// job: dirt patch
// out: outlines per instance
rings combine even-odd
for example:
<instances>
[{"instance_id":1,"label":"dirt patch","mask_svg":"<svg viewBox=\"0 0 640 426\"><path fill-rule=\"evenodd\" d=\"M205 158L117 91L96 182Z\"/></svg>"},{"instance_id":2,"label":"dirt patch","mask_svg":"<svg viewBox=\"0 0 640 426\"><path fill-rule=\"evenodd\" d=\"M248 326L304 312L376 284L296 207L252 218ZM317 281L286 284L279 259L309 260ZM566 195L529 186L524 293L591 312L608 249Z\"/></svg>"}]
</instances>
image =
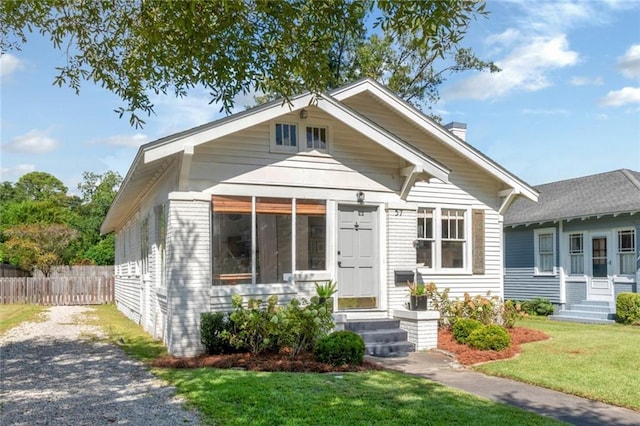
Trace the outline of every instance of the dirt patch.
<instances>
[{"instance_id":1,"label":"dirt patch","mask_svg":"<svg viewBox=\"0 0 640 426\"><path fill-rule=\"evenodd\" d=\"M515 327L507 330L511 337L512 346L501 351L483 350L478 350L456 342L450 330L446 329L440 329L438 333L438 348L451 353L455 356L458 362L464 365L471 365L515 357L521 352L520 344L549 339L551 337L542 332L522 327Z\"/></svg>"},{"instance_id":2,"label":"dirt patch","mask_svg":"<svg viewBox=\"0 0 640 426\"><path fill-rule=\"evenodd\" d=\"M312 353L303 353L293 357L286 353L266 353L255 356L247 353L239 354L215 355L192 357L173 357L169 356L156 359L152 362L152 366L162 368L200 368L205 367L227 369L231 368L255 371L288 372L312 372L319 373L342 372L353 372L383 369L382 364L366 361L361 366L347 365L337 367L315 361ZM522 351L519 344L548 339L548 335L538 331L521 327L516 327L508 330L511 336L512 347L501 351L482 351L457 343L449 330L440 329L438 335L438 348L453 354L462 365L470 365L514 357Z\"/></svg>"}]
</instances>

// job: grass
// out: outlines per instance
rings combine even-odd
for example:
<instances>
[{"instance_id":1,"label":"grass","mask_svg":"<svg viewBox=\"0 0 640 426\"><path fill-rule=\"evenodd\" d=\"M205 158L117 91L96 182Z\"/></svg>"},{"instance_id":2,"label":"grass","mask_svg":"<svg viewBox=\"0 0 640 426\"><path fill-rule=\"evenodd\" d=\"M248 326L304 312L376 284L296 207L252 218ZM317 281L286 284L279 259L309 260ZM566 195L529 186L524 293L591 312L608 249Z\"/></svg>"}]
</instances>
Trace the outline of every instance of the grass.
<instances>
[{"instance_id":1,"label":"grass","mask_svg":"<svg viewBox=\"0 0 640 426\"><path fill-rule=\"evenodd\" d=\"M5 333L10 329L26 321L34 322L39 320L40 314L46 310L46 307L37 305L25 304L0 304L0 335Z\"/></svg>"},{"instance_id":2,"label":"grass","mask_svg":"<svg viewBox=\"0 0 640 426\"><path fill-rule=\"evenodd\" d=\"M483 365L475 368L483 373L505 377L620 406L640 411L640 400L638 391L640 384L640 328L616 324L608 325L592 325L550 321L545 318L533 318L520 321L518 325L543 331L551 336L550 340L526 344L522 346L522 354L517 358Z\"/></svg>"},{"instance_id":3,"label":"grass","mask_svg":"<svg viewBox=\"0 0 640 426\"><path fill-rule=\"evenodd\" d=\"M551 425L560 423L517 408L493 402L419 378L394 372L376 371L361 373L324 374L302 373L273 373L212 369L153 369L155 374L177 387L179 393L187 399L188 403L200 412L205 424L246 425L296 425L300 424L341 425L466 424L487 425L504 424ZM111 340L122 347L130 356L145 361L166 354L164 347L123 315L112 305L96 306L90 320L94 324L101 325Z\"/></svg>"},{"instance_id":4,"label":"grass","mask_svg":"<svg viewBox=\"0 0 640 426\"><path fill-rule=\"evenodd\" d=\"M478 425L515 424L539 425L560 423L517 408L492 402L416 377L388 371L374 371L363 373L328 374L306 373L264 373L244 371L207 369L183 370L161 370L156 373L177 387L180 393L198 409L208 424L242 425L299 425L303 424L326 425L398 425L429 424L433 425L470 424Z\"/></svg>"},{"instance_id":5,"label":"grass","mask_svg":"<svg viewBox=\"0 0 640 426\"><path fill-rule=\"evenodd\" d=\"M86 323L93 325L100 326L108 336L108 340L121 347L127 355L136 359L143 361L148 361L161 356L167 355L167 351L161 341L155 340L138 325L134 323L118 310L114 304L107 304L105 305L92 305L94 311L88 315Z\"/></svg>"}]
</instances>

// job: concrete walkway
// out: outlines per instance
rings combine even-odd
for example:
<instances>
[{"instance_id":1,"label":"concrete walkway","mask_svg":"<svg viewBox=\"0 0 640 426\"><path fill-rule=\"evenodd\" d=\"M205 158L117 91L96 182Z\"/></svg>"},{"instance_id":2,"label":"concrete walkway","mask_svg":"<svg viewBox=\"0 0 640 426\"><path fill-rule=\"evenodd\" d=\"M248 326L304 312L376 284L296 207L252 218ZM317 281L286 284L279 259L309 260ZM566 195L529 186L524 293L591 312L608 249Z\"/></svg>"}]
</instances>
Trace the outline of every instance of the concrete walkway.
<instances>
[{"instance_id":1,"label":"concrete walkway","mask_svg":"<svg viewBox=\"0 0 640 426\"><path fill-rule=\"evenodd\" d=\"M410 353L407 357L395 358L366 357L371 361L380 363L386 368L426 378L445 385L494 401L514 406L575 425L640 425L640 412L618 407L507 379L489 376L465 368L443 353L422 351Z\"/></svg>"}]
</instances>

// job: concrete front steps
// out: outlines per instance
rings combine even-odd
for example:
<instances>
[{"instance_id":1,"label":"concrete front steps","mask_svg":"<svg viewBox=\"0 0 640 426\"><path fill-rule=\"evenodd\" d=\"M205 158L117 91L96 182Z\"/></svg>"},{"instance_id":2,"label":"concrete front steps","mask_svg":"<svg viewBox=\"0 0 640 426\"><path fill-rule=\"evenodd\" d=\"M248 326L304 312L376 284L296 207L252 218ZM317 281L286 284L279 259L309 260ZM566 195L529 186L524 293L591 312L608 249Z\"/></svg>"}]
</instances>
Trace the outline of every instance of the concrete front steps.
<instances>
[{"instance_id":1,"label":"concrete front steps","mask_svg":"<svg viewBox=\"0 0 640 426\"><path fill-rule=\"evenodd\" d=\"M583 323L606 324L614 323L615 314L611 312L611 307L608 301L588 301L584 300L580 303L571 305L569 309L563 309L556 314L548 317L552 320Z\"/></svg>"},{"instance_id":2,"label":"concrete front steps","mask_svg":"<svg viewBox=\"0 0 640 426\"><path fill-rule=\"evenodd\" d=\"M344 325L345 330L350 330L360 335L363 339L365 343L365 354L378 357L401 357L415 351L415 345L407 341L407 332L399 328L400 320L384 319L378 319L376 320L349 320Z\"/></svg>"}]
</instances>

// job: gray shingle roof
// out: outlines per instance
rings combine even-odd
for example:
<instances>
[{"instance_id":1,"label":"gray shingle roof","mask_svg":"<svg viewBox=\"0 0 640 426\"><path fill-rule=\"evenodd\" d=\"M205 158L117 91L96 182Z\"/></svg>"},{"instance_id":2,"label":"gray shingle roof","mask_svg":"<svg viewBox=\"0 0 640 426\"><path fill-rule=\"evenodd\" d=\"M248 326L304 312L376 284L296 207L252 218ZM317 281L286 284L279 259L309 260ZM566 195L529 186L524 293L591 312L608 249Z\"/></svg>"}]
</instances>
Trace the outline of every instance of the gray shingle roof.
<instances>
[{"instance_id":1,"label":"gray shingle roof","mask_svg":"<svg viewBox=\"0 0 640 426\"><path fill-rule=\"evenodd\" d=\"M540 193L539 199L536 203L520 197L510 206L505 215L504 225L514 225L545 222L563 219L569 219L620 213L640 212L640 173L626 169L622 169L614 171L534 186Z\"/></svg>"}]
</instances>

